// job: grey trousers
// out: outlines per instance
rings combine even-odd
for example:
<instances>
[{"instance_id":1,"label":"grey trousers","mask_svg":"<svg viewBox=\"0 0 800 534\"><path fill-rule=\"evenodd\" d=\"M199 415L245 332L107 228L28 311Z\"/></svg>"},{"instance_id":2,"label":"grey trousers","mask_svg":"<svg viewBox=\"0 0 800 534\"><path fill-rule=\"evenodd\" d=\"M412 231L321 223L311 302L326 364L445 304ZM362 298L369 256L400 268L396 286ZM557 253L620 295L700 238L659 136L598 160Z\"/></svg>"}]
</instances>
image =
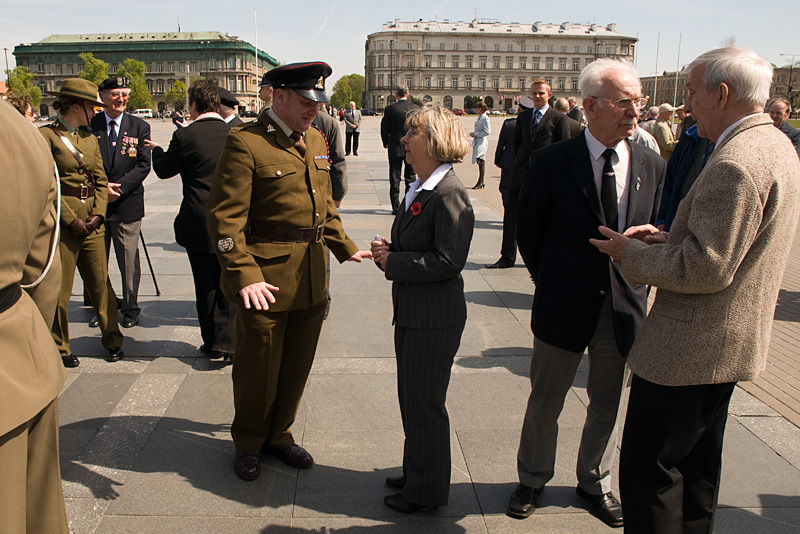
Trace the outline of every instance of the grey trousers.
<instances>
[{"instance_id":1,"label":"grey trousers","mask_svg":"<svg viewBox=\"0 0 800 534\"><path fill-rule=\"evenodd\" d=\"M618 351L614 332L610 292L603 307L595 334L588 347L589 369L587 388L589 403L580 443L576 471L579 485L588 493L597 495L611 492L611 477L617 438L616 425L621 395L628 376L625 360ZM541 489L554 475L559 416L576 374L582 355L555 347L535 337L530 376L532 388L523 424L517 462L519 483Z\"/></svg>"},{"instance_id":2,"label":"grey trousers","mask_svg":"<svg viewBox=\"0 0 800 534\"><path fill-rule=\"evenodd\" d=\"M113 241L114 250L121 276L122 288L119 294L122 300L120 311L125 315L137 315L141 312L138 303L138 294L141 276L141 271L139 251L139 243L141 224L141 220L127 222L113 221L107 221L105 237L107 254L110 254L110 245Z\"/></svg>"}]
</instances>

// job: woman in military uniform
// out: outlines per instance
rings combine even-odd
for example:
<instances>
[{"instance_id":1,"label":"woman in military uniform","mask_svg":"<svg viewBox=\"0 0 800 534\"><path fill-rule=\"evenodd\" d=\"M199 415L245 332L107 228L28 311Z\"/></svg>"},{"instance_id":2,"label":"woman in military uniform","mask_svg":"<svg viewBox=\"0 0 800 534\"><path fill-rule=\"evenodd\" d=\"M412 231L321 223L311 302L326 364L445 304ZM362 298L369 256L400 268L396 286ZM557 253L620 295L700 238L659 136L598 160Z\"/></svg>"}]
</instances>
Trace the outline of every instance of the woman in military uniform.
<instances>
[{"instance_id":1,"label":"woman in military uniform","mask_svg":"<svg viewBox=\"0 0 800 534\"><path fill-rule=\"evenodd\" d=\"M79 366L79 359L69 350L68 309L76 266L90 295L102 334L102 343L107 352L107 361L119 361L124 355L121 347L123 339L117 320L116 298L108 278L104 239L104 220L107 204L107 180L98 143L95 137L88 129L89 122L95 114L94 107L106 107L97 97L97 86L86 80L74 78L65 80L60 91L50 93L58 97L53 107L61 114L55 123L41 127L40 131L49 145L59 171L61 187L61 236L59 246L62 265L62 282L56 315L52 328L52 334L66 368Z\"/></svg>"}]
</instances>

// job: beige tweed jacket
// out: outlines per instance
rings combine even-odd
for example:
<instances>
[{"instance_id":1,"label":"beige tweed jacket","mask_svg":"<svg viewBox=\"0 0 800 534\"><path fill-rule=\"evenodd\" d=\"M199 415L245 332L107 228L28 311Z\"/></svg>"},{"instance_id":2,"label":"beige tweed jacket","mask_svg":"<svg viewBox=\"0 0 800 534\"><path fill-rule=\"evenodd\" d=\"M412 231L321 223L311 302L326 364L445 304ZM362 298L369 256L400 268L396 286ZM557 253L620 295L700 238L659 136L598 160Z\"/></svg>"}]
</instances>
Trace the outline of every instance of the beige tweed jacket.
<instances>
[{"instance_id":1,"label":"beige tweed jacket","mask_svg":"<svg viewBox=\"0 0 800 534\"><path fill-rule=\"evenodd\" d=\"M768 115L761 114L742 121L716 148L705 168L681 203L665 244L649 246L632 239L625 248L622 260L622 272L631 283L650 284L658 288L654 304L629 356L629 366L634 373L650 382L670 386L709 384L753 380L765 367L775 304L800 214L800 163L789 140L774 126Z\"/></svg>"}]
</instances>

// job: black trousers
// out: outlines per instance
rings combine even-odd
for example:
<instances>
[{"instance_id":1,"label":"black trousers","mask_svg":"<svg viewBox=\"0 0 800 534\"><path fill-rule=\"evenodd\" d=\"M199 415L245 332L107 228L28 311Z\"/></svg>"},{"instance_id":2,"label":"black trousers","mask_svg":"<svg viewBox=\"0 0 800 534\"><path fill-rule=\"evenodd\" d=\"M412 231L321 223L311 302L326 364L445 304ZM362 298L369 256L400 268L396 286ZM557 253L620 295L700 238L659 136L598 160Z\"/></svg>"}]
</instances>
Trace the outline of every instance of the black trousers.
<instances>
[{"instance_id":1,"label":"black trousers","mask_svg":"<svg viewBox=\"0 0 800 534\"><path fill-rule=\"evenodd\" d=\"M358 153L359 139L360 131L351 131L346 133L345 152L348 156L351 152L351 141L352 143L352 151L356 156Z\"/></svg>"},{"instance_id":2,"label":"black trousers","mask_svg":"<svg viewBox=\"0 0 800 534\"><path fill-rule=\"evenodd\" d=\"M390 199L393 213L396 213L400 202L399 192L400 188L401 171L404 164L404 157L389 157ZM410 185L416 180L416 174L411 166L405 163L404 176L405 186L405 193L407 193Z\"/></svg>"},{"instance_id":3,"label":"black trousers","mask_svg":"<svg viewBox=\"0 0 800 534\"><path fill-rule=\"evenodd\" d=\"M220 286L221 267L215 254L187 250L192 271L196 298L196 305L203 343L207 348L224 352L233 353L235 348L235 307L225 297Z\"/></svg>"},{"instance_id":4,"label":"black trousers","mask_svg":"<svg viewBox=\"0 0 800 534\"><path fill-rule=\"evenodd\" d=\"M707 534L713 531L713 517L717 506L723 441L729 402L736 383L672 387L655 384L634 375L631 387L620 458L620 488L626 534Z\"/></svg>"},{"instance_id":5,"label":"black trousers","mask_svg":"<svg viewBox=\"0 0 800 534\"><path fill-rule=\"evenodd\" d=\"M516 225L516 211L518 207L519 189L512 190L500 188L504 208L500 259L511 263L515 263L517 252L517 246L515 237Z\"/></svg>"}]
</instances>

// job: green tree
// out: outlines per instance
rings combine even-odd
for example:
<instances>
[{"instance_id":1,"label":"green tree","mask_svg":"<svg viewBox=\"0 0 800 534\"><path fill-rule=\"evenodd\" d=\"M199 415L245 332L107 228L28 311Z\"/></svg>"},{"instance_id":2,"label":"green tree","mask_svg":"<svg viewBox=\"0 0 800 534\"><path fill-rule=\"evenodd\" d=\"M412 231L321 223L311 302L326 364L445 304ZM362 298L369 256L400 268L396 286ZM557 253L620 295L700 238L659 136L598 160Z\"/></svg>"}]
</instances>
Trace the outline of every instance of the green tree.
<instances>
[{"instance_id":1,"label":"green tree","mask_svg":"<svg viewBox=\"0 0 800 534\"><path fill-rule=\"evenodd\" d=\"M8 90L19 96L29 96L31 106L35 111L42 102L42 93L40 89L33 84L33 76L28 68L24 66L18 66L13 69L6 71Z\"/></svg>"},{"instance_id":2,"label":"green tree","mask_svg":"<svg viewBox=\"0 0 800 534\"><path fill-rule=\"evenodd\" d=\"M123 65L116 71L116 76L129 78L130 95L128 105L129 110L144 108L153 108L152 95L148 89L145 79L145 65L143 62L130 58L124 60Z\"/></svg>"},{"instance_id":3,"label":"green tree","mask_svg":"<svg viewBox=\"0 0 800 534\"><path fill-rule=\"evenodd\" d=\"M355 73L350 75L342 76L334 85L333 90L333 94L331 98L331 104L342 109L347 109L350 101L356 102L357 107L361 108L361 101L365 85L365 80L363 76Z\"/></svg>"},{"instance_id":4,"label":"green tree","mask_svg":"<svg viewBox=\"0 0 800 534\"><path fill-rule=\"evenodd\" d=\"M171 89L165 93L164 98L165 102L173 107L177 111L181 111L185 108L186 94L186 86L183 81L177 80L173 85Z\"/></svg>"},{"instance_id":5,"label":"green tree","mask_svg":"<svg viewBox=\"0 0 800 534\"><path fill-rule=\"evenodd\" d=\"M79 71L77 75L79 77L90 81L98 85L104 81L108 76L109 68L107 63L99 59L95 58L91 52L78 53L78 57L84 62L84 68Z\"/></svg>"}]
</instances>

